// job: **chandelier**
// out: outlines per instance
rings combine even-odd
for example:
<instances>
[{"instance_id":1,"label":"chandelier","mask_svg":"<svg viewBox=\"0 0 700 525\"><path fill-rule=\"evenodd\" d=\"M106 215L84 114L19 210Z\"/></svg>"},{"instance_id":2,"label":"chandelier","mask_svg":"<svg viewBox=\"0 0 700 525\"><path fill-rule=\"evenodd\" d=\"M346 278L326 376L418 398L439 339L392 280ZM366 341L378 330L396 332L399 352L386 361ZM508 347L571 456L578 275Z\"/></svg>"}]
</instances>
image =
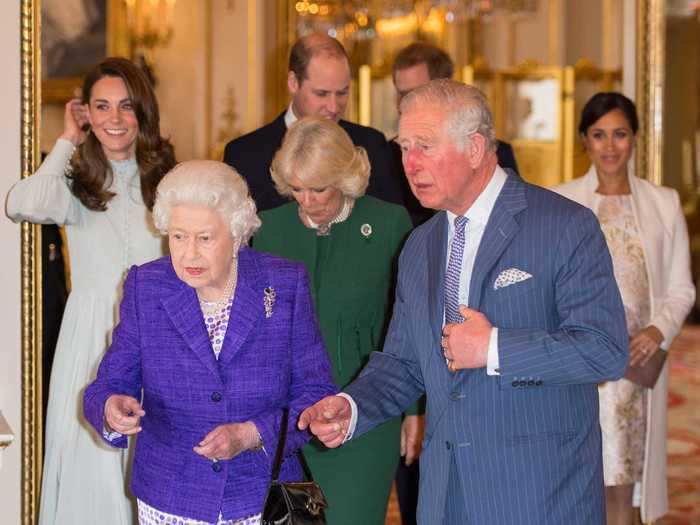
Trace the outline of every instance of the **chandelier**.
<instances>
[{"instance_id":1,"label":"chandelier","mask_svg":"<svg viewBox=\"0 0 700 525\"><path fill-rule=\"evenodd\" d=\"M375 37L408 32L415 33L429 33L438 31L446 24L485 17L499 12L515 17L530 15L536 13L538 6L538 0L341 0L299 0L294 5L298 18L297 32L301 35L314 31L323 31L346 42L370 40Z\"/></svg>"},{"instance_id":2,"label":"chandelier","mask_svg":"<svg viewBox=\"0 0 700 525\"><path fill-rule=\"evenodd\" d=\"M167 45L173 36L172 21L173 10L176 0L124 0L126 5L127 19L132 49L135 54L143 53L148 54L156 48Z\"/></svg>"},{"instance_id":3,"label":"chandelier","mask_svg":"<svg viewBox=\"0 0 700 525\"><path fill-rule=\"evenodd\" d=\"M533 14L537 11L538 4L537 0L435 0L429 3L435 6L443 7L445 9L448 22L457 19L467 19L483 17L500 11L512 16L517 16Z\"/></svg>"}]
</instances>

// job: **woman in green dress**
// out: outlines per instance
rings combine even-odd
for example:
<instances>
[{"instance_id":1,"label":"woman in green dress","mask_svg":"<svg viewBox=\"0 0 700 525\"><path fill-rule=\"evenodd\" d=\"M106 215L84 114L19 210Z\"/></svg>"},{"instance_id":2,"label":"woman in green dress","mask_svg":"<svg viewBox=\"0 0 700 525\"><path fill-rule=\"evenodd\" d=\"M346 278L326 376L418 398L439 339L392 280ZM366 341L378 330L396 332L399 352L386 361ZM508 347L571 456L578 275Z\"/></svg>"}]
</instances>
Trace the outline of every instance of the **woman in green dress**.
<instances>
[{"instance_id":1,"label":"woman in green dress","mask_svg":"<svg viewBox=\"0 0 700 525\"><path fill-rule=\"evenodd\" d=\"M262 226L254 240L254 248L304 263L309 274L320 328L332 363L335 382L341 388L353 380L363 367L372 351L381 351L392 305L396 262L403 242L412 226L405 208L364 195L369 179L370 167L365 150L355 146L342 128L331 120L309 117L298 121L289 128L281 148L273 160L271 171L278 192L295 200L285 205L261 213ZM316 441L304 447L304 456L315 479L321 486L329 503L327 518L329 525L383 525L392 481L398 463L400 444L400 418L395 418L367 434L336 449L327 449Z\"/></svg>"}]
</instances>

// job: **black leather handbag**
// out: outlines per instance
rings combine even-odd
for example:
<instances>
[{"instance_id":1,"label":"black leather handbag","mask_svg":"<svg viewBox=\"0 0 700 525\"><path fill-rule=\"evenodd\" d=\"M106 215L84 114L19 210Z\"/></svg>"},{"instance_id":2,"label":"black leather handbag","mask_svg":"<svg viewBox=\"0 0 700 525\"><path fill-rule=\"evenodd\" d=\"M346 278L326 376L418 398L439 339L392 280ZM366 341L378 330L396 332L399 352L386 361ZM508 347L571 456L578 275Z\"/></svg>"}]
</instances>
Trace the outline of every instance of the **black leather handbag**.
<instances>
[{"instance_id":1,"label":"black leather handbag","mask_svg":"<svg viewBox=\"0 0 700 525\"><path fill-rule=\"evenodd\" d=\"M307 477L311 481L299 482L282 482L278 479L281 466L287 431L288 409L284 408L279 439L272 469L272 480L266 498L262 514L262 525L326 525L324 509L328 506L321 489L312 479L310 473L304 464Z\"/></svg>"}]
</instances>

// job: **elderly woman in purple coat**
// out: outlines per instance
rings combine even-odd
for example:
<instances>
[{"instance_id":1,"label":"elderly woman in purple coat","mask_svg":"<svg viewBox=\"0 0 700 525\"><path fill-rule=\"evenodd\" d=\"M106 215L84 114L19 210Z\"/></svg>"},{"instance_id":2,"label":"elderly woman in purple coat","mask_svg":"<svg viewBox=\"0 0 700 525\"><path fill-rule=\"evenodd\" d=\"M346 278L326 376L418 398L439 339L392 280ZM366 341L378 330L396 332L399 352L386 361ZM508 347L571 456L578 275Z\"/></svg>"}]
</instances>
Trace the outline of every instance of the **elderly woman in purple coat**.
<instances>
[{"instance_id":1,"label":"elderly woman in purple coat","mask_svg":"<svg viewBox=\"0 0 700 525\"><path fill-rule=\"evenodd\" d=\"M101 437L116 447L126 447L128 436L138 434L130 488L137 498L140 524L169 523L258 524L270 476L284 406L289 408L289 427L280 479L299 480L303 474L296 452L311 436L295 428L300 411L335 390L314 314L308 280L303 265L256 252L245 245L260 223L244 180L227 165L212 161L190 161L180 164L161 180L153 212L156 226L168 237L171 255L131 269L126 279L118 326L114 330L112 344L101 363L96 380L85 390L84 413Z\"/></svg>"}]
</instances>

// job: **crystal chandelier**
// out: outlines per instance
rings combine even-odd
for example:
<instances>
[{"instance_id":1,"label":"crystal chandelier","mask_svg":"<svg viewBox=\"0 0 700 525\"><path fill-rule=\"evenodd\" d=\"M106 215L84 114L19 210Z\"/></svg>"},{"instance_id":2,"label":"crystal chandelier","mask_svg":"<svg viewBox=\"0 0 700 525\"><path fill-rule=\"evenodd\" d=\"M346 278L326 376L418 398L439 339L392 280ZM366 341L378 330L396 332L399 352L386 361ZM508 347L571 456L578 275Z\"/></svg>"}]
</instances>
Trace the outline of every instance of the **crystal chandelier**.
<instances>
[{"instance_id":1,"label":"crystal chandelier","mask_svg":"<svg viewBox=\"0 0 700 525\"><path fill-rule=\"evenodd\" d=\"M448 22L461 19L471 19L486 16L500 11L512 16L517 16L533 14L537 11L538 5L537 0L434 0L429 3L436 7L443 7L446 12L446 18Z\"/></svg>"},{"instance_id":2,"label":"crystal chandelier","mask_svg":"<svg viewBox=\"0 0 700 525\"><path fill-rule=\"evenodd\" d=\"M498 12L502 12L515 17L535 14L538 8L538 0L372 0L368 1L350 0L300 0L294 4L298 17L298 35L317 30L325 31L344 42L370 40L378 35L412 32L431 32L443 24L485 17Z\"/></svg>"}]
</instances>

